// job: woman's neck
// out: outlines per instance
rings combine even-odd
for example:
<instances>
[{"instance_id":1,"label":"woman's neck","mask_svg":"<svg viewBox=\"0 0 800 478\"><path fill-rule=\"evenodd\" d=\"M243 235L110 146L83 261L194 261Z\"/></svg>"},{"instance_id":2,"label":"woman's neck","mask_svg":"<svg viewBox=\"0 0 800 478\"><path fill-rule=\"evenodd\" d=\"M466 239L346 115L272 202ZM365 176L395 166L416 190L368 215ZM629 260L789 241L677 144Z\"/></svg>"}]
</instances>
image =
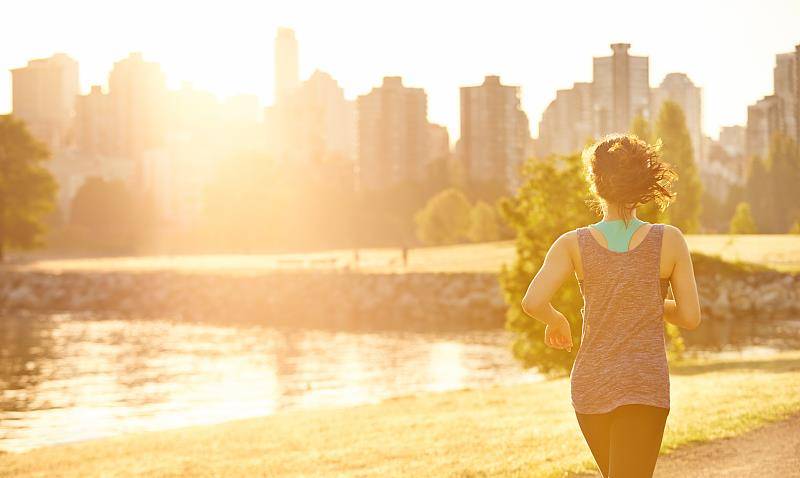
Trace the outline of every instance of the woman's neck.
<instances>
[{"instance_id":1,"label":"woman's neck","mask_svg":"<svg viewBox=\"0 0 800 478\"><path fill-rule=\"evenodd\" d=\"M603 211L603 216L602 221L611 221L625 219L629 221L634 219L638 219L636 215L636 210L632 209L627 217L623 217L618 211L613 208L605 208Z\"/></svg>"}]
</instances>

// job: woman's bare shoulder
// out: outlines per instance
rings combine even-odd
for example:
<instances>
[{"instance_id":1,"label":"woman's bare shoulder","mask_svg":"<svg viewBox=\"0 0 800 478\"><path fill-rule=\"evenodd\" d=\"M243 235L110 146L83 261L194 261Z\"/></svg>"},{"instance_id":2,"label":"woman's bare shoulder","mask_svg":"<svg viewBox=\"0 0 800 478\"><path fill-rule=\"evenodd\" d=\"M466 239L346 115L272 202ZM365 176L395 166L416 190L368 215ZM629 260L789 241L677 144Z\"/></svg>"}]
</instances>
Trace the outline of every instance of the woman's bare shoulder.
<instances>
[{"instance_id":1,"label":"woman's bare shoulder","mask_svg":"<svg viewBox=\"0 0 800 478\"><path fill-rule=\"evenodd\" d=\"M579 254L578 237L577 230L571 230L562 234L558 237L554 243L554 248L561 248L568 253L573 261L576 257L576 254Z\"/></svg>"},{"instance_id":2,"label":"woman's bare shoulder","mask_svg":"<svg viewBox=\"0 0 800 478\"><path fill-rule=\"evenodd\" d=\"M680 228L670 224L663 224L663 246L673 251L677 251L682 250L687 247L686 244L686 240L684 235Z\"/></svg>"}]
</instances>

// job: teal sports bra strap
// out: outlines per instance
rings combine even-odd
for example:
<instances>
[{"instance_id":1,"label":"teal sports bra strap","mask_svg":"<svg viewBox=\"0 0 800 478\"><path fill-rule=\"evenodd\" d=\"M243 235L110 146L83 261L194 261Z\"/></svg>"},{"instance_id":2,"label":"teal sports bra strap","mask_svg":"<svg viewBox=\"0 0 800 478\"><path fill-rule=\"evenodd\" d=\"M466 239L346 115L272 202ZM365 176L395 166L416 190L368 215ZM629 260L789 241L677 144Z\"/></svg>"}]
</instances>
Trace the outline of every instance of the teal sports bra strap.
<instances>
[{"instance_id":1,"label":"teal sports bra strap","mask_svg":"<svg viewBox=\"0 0 800 478\"><path fill-rule=\"evenodd\" d=\"M618 252L627 252L630 240L635 231L642 225L648 223L637 218L632 218L629 223L626 229L624 220L620 219L608 221L600 221L591 225L601 231L606 239L608 249Z\"/></svg>"}]
</instances>

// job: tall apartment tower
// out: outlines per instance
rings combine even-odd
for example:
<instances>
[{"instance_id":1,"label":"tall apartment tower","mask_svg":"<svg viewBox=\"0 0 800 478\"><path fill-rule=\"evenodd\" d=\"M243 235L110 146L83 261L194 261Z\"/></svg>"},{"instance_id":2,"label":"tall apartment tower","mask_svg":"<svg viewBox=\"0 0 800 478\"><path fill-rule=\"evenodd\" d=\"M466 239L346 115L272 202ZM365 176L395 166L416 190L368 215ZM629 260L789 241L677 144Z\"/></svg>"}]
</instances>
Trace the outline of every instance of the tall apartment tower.
<instances>
[{"instance_id":1,"label":"tall apartment tower","mask_svg":"<svg viewBox=\"0 0 800 478\"><path fill-rule=\"evenodd\" d=\"M795 78L795 93L794 97L795 117L795 121L796 131L795 136L800 144L800 44L795 46L794 56L795 60L794 62L795 70L794 80Z\"/></svg>"},{"instance_id":2,"label":"tall apartment tower","mask_svg":"<svg viewBox=\"0 0 800 478\"><path fill-rule=\"evenodd\" d=\"M592 84L586 82L574 83L573 88L558 90L555 98L545 110L539 123L539 134L536 151L537 157L545 157L551 154L570 154L583 149L594 134L593 121Z\"/></svg>"},{"instance_id":3,"label":"tall apartment tower","mask_svg":"<svg viewBox=\"0 0 800 478\"><path fill-rule=\"evenodd\" d=\"M277 35L275 41L275 96L274 100L276 103L285 98L287 94L296 88L299 84L298 44L293 30L288 28L278 28Z\"/></svg>"},{"instance_id":4,"label":"tall apartment tower","mask_svg":"<svg viewBox=\"0 0 800 478\"><path fill-rule=\"evenodd\" d=\"M748 108L746 152L748 156L755 156L766 157L769 151L770 144L774 135L778 133L796 141L800 140L800 108L798 107L800 83L798 75L800 71L800 44L793 52L776 55L776 64L774 68L774 93L763 98Z\"/></svg>"},{"instance_id":5,"label":"tall apartment tower","mask_svg":"<svg viewBox=\"0 0 800 478\"><path fill-rule=\"evenodd\" d=\"M783 105L782 111L785 134L796 141L800 139L797 135L798 130L796 121L797 107L796 109L797 69L796 51L776 55L776 65L773 70L774 86L775 95L779 97Z\"/></svg>"},{"instance_id":6,"label":"tall apartment tower","mask_svg":"<svg viewBox=\"0 0 800 478\"><path fill-rule=\"evenodd\" d=\"M594 128L597 136L615 132L628 132L633 120L639 114L649 119L650 113L649 58L645 56L631 56L628 52L631 44L623 43L611 44L612 56L604 57L593 57L593 75L592 92L594 108Z\"/></svg>"},{"instance_id":7,"label":"tall apartment tower","mask_svg":"<svg viewBox=\"0 0 800 478\"><path fill-rule=\"evenodd\" d=\"M359 143L358 148L357 183L359 188L363 190L382 189L402 182L423 180L429 153L429 124L427 118L427 96L423 89L404 87L400 77L385 77L381 86L372 89L370 93L358 97L357 102Z\"/></svg>"},{"instance_id":8,"label":"tall apartment tower","mask_svg":"<svg viewBox=\"0 0 800 478\"><path fill-rule=\"evenodd\" d=\"M696 162L702 161L703 142L702 125L702 95L701 88L697 87L685 73L668 73L660 85L652 90L652 111L653 121L657 118L663 102L670 101L677 103L683 111L690 138L692 142L694 158Z\"/></svg>"},{"instance_id":9,"label":"tall apartment tower","mask_svg":"<svg viewBox=\"0 0 800 478\"><path fill-rule=\"evenodd\" d=\"M744 156L745 152L746 138L746 127L739 125L734 125L730 126L724 126L720 128L719 139L720 146L725 150L726 154L732 157L737 157Z\"/></svg>"},{"instance_id":10,"label":"tall apartment tower","mask_svg":"<svg viewBox=\"0 0 800 478\"><path fill-rule=\"evenodd\" d=\"M499 76L486 76L482 85L460 87L460 107L461 129L459 153L468 181L490 181L503 185L509 193L518 187L520 179L520 168L525 159L530 141L530 133L527 115L522 111L520 103L520 88L516 86L501 85Z\"/></svg>"},{"instance_id":11,"label":"tall apartment tower","mask_svg":"<svg viewBox=\"0 0 800 478\"><path fill-rule=\"evenodd\" d=\"M131 160L135 164L133 182L138 184L143 180L141 168L146 151L162 148L165 142L168 112L168 94L164 75L158 63L145 61L140 53L130 53L128 58L115 62L109 77L109 95L113 119L114 154Z\"/></svg>"},{"instance_id":12,"label":"tall apartment tower","mask_svg":"<svg viewBox=\"0 0 800 478\"><path fill-rule=\"evenodd\" d=\"M93 85L89 94L76 97L75 131L76 135L76 145L79 152L95 155L108 155L113 153L114 149L113 136L113 118L110 99L108 95L103 93L100 85Z\"/></svg>"},{"instance_id":13,"label":"tall apartment tower","mask_svg":"<svg viewBox=\"0 0 800 478\"><path fill-rule=\"evenodd\" d=\"M356 151L356 107L354 102L346 100L342 89L336 80L327 73L317 70L313 74L279 102L266 110L265 118L271 133L271 152L276 159L293 163L309 165L333 156L344 158L354 163Z\"/></svg>"},{"instance_id":14,"label":"tall apartment tower","mask_svg":"<svg viewBox=\"0 0 800 478\"><path fill-rule=\"evenodd\" d=\"M75 111L75 101L79 91L79 70L77 62L64 53L58 53L49 58L30 60L27 66L11 70L12 78L12 114L26 122L29 130L36 138L48 145L52 153L67 147L69 130Z\"/></svg>"}]
</instances>

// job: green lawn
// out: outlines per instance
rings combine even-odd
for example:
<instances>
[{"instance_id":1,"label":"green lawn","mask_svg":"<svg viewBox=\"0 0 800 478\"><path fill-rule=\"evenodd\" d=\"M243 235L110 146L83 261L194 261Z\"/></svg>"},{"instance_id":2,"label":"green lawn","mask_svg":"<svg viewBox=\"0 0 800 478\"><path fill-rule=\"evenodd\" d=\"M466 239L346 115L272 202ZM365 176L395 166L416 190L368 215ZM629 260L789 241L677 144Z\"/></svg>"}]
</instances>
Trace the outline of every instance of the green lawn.
<instances>
[{"instance_id":1,"label":"green lawn","mask_svg":"<svg viewBox=\"0 0 800 478\"><path fill-rule=\"evenodd\" d=\"M189 271L212 271L247 272L277 269L325 269L354 267L353 250L331 250L304 254L197 255L122 257L83 259L59 259L42 260L28 264L22 267L49 270L140 270L167 269ZM717 255L726 260L752 262L787 271L800 271L800 235L688 235L687 240L692 251L712 255ZM417 248L409 250L407 271L418 272L498 272L502 263L508 263L514 259L515 250L513 240L487 243ZM402 270L401 254L398 248L377 248L360 250L360 265L363 270L373 272L390 272Z\"/></svg>"},{"instance_id":2,"label":"green lawn","mask_svg":"<svg viewBox=\"0 0 800 478\"><path fill-rule=\"evenodd\" d=\"M289 412L267 417L161 432L139 434L0 456L0 476L237 476L300 476L529 477L554 477L591 468L590 453L583 442L569 402L569 384L565 378L536 383L399 398L374 405ZM672 367L672 407L665 434L664 451L688 444L742 433L766 422L781 419L800 410L800 352L786 352L766 357L696 360Z\"/></svg>"}]
</instances>

